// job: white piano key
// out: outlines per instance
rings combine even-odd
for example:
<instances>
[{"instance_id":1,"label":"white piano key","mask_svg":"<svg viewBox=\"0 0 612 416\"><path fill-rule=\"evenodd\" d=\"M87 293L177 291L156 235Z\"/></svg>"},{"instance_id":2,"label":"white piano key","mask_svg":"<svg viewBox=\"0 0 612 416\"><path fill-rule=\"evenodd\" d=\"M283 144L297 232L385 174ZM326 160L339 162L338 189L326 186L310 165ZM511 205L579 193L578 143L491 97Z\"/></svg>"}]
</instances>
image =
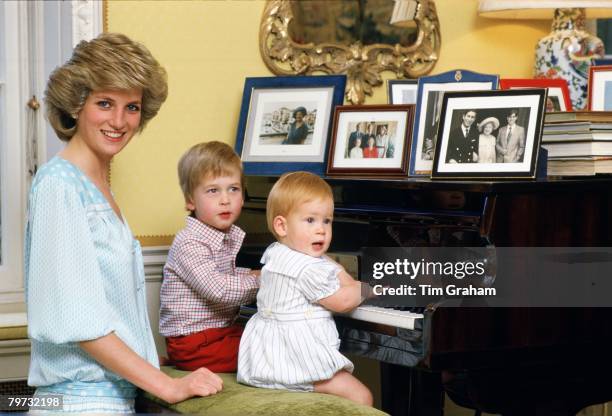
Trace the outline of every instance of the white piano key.
<instances>
[{"instance_id":1,"label":"white piano key","mask_svg":"<svg viewBox=\"0 0 612 416\"><path fill-rule=\"evenodd\" d=\"M416 320L423 319L423 314L406 311L401 311L387 308L365 305L358 307L349 313L339 314L340 315L349 317L353 319L392 326L407 329L414 329Z\"/></svg>"}]
</instances>

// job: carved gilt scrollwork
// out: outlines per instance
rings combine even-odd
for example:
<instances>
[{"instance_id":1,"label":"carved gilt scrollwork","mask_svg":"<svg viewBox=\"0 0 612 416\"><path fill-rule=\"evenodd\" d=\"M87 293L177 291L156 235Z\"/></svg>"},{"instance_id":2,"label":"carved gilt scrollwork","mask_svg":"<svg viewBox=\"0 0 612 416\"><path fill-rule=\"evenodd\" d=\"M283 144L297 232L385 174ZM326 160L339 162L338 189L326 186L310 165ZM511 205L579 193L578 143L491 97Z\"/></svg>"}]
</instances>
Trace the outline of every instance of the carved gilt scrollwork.
<instances>
[{"instance_id":1,"label":"carved gilt scrollwork","mask_svg":"<svg viewBox=\"0 0 612 416\"><path fill-rule=\"evenodd\" d=\"M309 44L297 44L290 36L289 25L293 17L290 0L269 0L265 8L260 29L260 51L265 63L272 72L278 75L308 75L318 72L347 75L346 100L354 104L363 104L366 95L371 95L373 87L382 84L381 71L394 71L398 77L415 78L429 72L438 60L441 39L438 19L433 0L419 0L415 20L417 27L417 34L415 43L408 46L377 43L366 45L356 42L348 46L334 43Z\"/></svg>"}]
</instances>

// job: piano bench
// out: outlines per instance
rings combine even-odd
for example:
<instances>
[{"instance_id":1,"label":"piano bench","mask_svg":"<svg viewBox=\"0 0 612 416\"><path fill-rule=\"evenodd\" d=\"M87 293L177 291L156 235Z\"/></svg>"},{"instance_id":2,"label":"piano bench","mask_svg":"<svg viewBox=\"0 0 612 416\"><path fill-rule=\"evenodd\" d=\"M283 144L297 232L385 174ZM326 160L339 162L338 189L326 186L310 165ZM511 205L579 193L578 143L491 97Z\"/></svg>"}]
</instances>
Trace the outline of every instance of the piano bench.
<instances>
[{"instance_id":1,"label":"piano bench","mask_svg":"<svg viewBox=\"0 0 612 416\"><path fill-rule=\"evenodd\" d=\"M311 415L322 416L330 415L339 416L383 416L387 414L377 409L361 405L345 399L327 394L292 392L281 390L264 389L251 387L237 383L235 373L219 374L223 380L224 386L221 392L213 396L192 398L176 404L169 404L146 392L143 397L137 401L137 412L196 414L211 416L284 416L288 415L297 416ZM170 367L162 367L162 371L172 377L179 377L187 373Z\"/></svg>"}]
</instances>

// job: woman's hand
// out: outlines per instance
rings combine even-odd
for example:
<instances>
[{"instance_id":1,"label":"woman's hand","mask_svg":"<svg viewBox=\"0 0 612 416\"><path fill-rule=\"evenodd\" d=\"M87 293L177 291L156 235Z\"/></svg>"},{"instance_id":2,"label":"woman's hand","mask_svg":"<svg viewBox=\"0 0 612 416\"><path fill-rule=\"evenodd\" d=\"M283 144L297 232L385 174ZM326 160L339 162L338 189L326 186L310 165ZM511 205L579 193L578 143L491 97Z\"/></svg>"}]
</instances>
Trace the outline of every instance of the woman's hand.
<instances>
[{"instance_id":1,"label":"woman's hand","mask_svg":"<svg viewBox=\"0 0 612 416\"><path fill-rule=\"evenodd\" d=\"M95 340L83 341L79 343L80 347L99 363L106 368L122 377L144 390L160 398L169 403L175 403L193 396L209 396L221 391L223 383L220 377L205 368L201 368L181 378L172 378L153 366L128 347L115 333L111 333Z\"/></svg>"},{"instance_id":2,"label":"woman's hand","mask_svg":"<svg viewBox=\"0 0 612 416\"><path fill-rule=\"evenodd\" d=\"M221 391L223 387L223 381L219 376L206 368L202 367L180 378L173 379L173 385L171 391L168 392L167 397L161 397L169 403L175 403L180 402L194 396L208 396L213 395Z\"/></svg>"}]
</instances>

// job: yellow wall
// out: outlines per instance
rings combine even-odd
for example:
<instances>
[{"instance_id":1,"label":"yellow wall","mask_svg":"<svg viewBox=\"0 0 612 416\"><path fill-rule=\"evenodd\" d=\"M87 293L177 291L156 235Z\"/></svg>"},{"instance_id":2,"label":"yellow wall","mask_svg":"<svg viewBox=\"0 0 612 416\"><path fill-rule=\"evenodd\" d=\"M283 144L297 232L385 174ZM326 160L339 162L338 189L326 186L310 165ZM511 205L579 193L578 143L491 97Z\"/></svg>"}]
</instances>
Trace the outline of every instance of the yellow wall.
<instances>
[{"instance_id":1,"label":"yellow wall","mask_svg":"<svg viewBox=\"0 0 612 416\"><path fill-rule=\"evenodd\" d=\"M109 31L122 32L146 45L168 71L170 95L158 117L151 122L143 134L135 139L114 161L112 169L112 186L118 202L136 235L156 235L173 234L182 227L184 214L182 197L177 184L176 163L181 154L194 143L215 139L234 144L244 77L272 75L259 56L258 33L264 0L191 1L109 0L107 4L107 26ZM477 0L436 0L442 35L442 47L438 63L431 74L462 68L484 73L496 73L503 77L531 77L535 42L550 29L550 22L526 22L482 19L477 16ZM385 88L380 86L365 104L386 103ZM386 73L384 79L393 78L393 73Z\"/></svg>"}]
</instances>

